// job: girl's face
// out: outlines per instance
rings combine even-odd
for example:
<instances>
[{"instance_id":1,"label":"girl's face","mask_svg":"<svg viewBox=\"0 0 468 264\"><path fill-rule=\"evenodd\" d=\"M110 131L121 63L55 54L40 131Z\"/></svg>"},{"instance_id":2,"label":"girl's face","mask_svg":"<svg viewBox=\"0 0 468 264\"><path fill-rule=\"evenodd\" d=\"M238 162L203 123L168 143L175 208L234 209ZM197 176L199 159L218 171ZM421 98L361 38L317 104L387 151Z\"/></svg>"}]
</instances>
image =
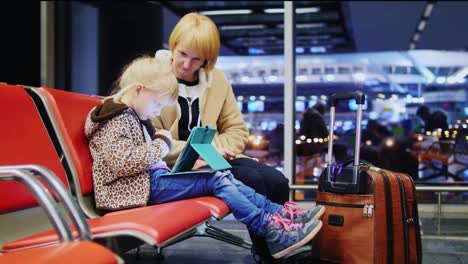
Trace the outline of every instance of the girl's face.
<instances>
[{"instance_id":1,"label":"girl's face","mask_svg":"<svg viewBox=\"0 0 468 264\"><path fill-rule=\"evenodd\" d=\"M177 78L187 81L193 81L198 78L197 71L203 66L204 62L199 53L187 46L177 45L173 52L173 59L172 66Z\"/></svg>"},{"instance_id":2,"label":"girl's face","mask_svg":"<svg viewBox=\"0 0 468 264\"><path fill-rule=\"evenodd\" d=\"M145 120L153 118L159 115L163 107L171 105L175 103L168 95L157 95L156 92L150 90L141 86L138 86L135 91L135 97L133 101L133 108L136 112L141 120Z\"/></svg>"}]
</instances>

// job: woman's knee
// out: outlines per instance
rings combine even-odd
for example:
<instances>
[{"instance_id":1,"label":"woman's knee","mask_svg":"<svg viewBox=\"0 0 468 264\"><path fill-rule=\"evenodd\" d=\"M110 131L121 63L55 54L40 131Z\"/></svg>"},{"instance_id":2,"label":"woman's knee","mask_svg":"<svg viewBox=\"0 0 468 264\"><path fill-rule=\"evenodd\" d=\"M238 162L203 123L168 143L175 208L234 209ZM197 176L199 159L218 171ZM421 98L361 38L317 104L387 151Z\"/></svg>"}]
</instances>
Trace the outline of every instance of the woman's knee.
<instances>
[{"instance_id":1,"label":"woman's knee","mask_svg":"<svg viewBox=\"0 0 468 264\"><path fill-rule=\"evenodd\" d=\"M278 170L274 168L259 162L252 159L244 158L239 158L232 161L231 163L234 167L238 167L243 168L248 171L249 174L256 174L256 178L257 177L264 181L272 182L279 185L289 185L289 180L285 177L283 173Z\"/></svg>"},{"instance_id":2,"label":"woman's knee","mask_svg":"<svg viewBox=\"0 0 468 264\"><path fill-rule=\"evenodd\" d=\"M276 203L281 204L289 200L289 194L290 190L289 185L289 180L285 177L283 173L271 167L265 165L260 168L259 169L262 175L267 194L266 196L272 201Z\"/></svg>"},{"instance_id":3,"label":"woman's knee","mask_svg":"<svg viewBox=\"0 0 468 264\"><path fill-rule=\"evenodd\" d=\"M263 175L259 173L259 172L246 167L238 167L234 170L231 170L235 179L241 182L245 185L253 189L257 192L264 195L266 194L266 190L263 178Z\"/></svg>"},{"instance_id":4,"label":"woman's knee","mask_svg":"<svg viewBox=\"0 0 468 264\"><path fill-rule=\"evenodd\" d=\"M258 171L259 171L263 178L265 182L271 184L271 185L286 186L289 188L289 181L282 172L272 167L265 165L261 164L264 166L259 167Z\"/></svg>"}]
</instances>

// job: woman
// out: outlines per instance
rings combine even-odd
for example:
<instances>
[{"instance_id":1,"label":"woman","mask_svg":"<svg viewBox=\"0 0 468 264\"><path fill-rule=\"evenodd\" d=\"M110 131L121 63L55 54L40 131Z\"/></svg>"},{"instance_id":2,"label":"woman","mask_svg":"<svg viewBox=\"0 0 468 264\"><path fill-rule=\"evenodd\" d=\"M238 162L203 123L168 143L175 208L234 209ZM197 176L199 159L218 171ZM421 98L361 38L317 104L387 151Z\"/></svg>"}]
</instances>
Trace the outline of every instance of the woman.
<instances>
[{"instance_id":1,"label":"woman","mask_svg":"<svg viewBox=\"0 0 468 264\"><path fill-rule=\"evenodd\" d=\"M170 63L179 83L179 93L178 104L163 109L160 116L153 119L153 124L156 128L169 130L173 137L173 150L166 156L165 160L169 165L173 165L180 154L193 127L209 125L219 130L213 141L216 148L231 164L234 177L275 203L283 204L289 200L289 187L287 178L279 171L260 163L241 154L248 139L248 130L239 109L231 86L223 72L215 68L220 46L219 34L216 25L208 17L195 13L190 13L181 18L171 33L169 41L170 51L161 50L156 53L156 57L163 59ZM271 262L271 257L264 239L250 233L255 250L265 262ZM195 169L207 164L200 160L195 165Z\"/></svg>"}]
</instances>

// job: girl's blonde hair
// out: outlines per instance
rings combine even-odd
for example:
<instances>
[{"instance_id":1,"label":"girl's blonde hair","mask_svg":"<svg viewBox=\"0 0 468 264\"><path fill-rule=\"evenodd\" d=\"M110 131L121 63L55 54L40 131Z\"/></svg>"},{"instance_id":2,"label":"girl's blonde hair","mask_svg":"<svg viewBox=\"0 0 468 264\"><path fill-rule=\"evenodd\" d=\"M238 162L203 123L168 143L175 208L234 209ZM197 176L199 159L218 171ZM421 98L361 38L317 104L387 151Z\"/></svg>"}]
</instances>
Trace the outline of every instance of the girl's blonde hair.
<instances>
[{"instance_id":1,"label":"girl's blonde hair","mask_svg":"<svg viewBox=\"0 0 468 264\"><path fill-rule=\"evenodd\" d=\"M189 46L199 53L202 59L205 60L205 64L202 66L205 70L207 72L211 71L215 66L219 52L220 46L220 39L218 29L212 20L206 16L196 13L189 13L182 17L173 30L170 36L169 41L170 50L173 52L177 45Z\"/></svg>"},{"instance_id":2,"label":"girl's blonde hair","mask_svg":"<svg viewBox=\"0 0 468 264\"><path fill-rule=\"evenodd\" d=\"M111 98L115 101L122 101L122 98L128 94L128 92L134 90L138 86L142 86L145 88L155 92L160 96L168 96L175 101L178 96L178 83L170 65L170 64L160 61L154 57L146 56L138 57L125 67L121 76L117 82L118 84L112 95L106 98Z\"/></svg>"}]
</instances>

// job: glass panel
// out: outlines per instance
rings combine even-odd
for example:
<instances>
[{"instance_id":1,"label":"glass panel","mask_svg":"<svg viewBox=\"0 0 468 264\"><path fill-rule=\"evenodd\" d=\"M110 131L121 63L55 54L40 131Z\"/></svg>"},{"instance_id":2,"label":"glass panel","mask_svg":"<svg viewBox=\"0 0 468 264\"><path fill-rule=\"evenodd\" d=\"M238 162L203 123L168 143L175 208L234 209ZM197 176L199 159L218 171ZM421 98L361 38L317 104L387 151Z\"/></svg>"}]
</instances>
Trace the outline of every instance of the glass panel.
<instances>
[{"instance_id":1,"label":"glass panel","mask_svg":"<svg viewBox=\"0 0 468 264\"><path fill-rule=\"evenodd\" d=\"M396 65L394 74L407 74L407 70L408 70L406 66L397 66Z\"/></svg>"}]
</instances>

